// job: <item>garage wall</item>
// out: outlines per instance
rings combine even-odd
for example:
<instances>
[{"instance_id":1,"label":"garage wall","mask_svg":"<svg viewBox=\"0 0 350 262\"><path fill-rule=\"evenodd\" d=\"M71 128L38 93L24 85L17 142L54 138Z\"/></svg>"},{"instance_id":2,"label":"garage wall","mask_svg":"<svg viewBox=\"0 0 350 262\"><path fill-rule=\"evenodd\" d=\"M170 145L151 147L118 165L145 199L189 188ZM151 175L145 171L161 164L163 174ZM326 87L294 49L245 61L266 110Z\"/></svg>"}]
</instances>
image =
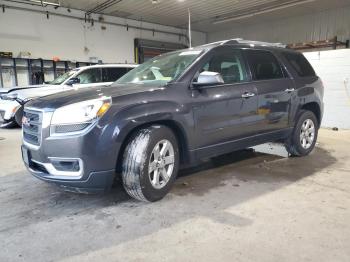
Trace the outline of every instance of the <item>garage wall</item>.
<instances>
[{"instance_id":1,"label":"garage wall","mask_svg":"<svg viewBox=\"0 0 350 262\"><path fill-rule=\"evenodd\" d=\"M350 54L350 49L343 49L341 50L335 50L303 53L305 56L313 66L316 72L321 78L325 87L325 97L324 95L325 108L324 119L322 125L325 127L336 127L346 129L350 129Z\"/></svg>"},{"instance_id":2,"label":"garage wall","mask_svg":"<svg viewBox=\"0 0 350 262\"><path fill-rule=\"evenodd\" d=\"M265 22L261 22L257 24L246 26L239 25L235 26L236 22L232 22L233 27L229 30L216 32L208 34L209 42L234 38L242 38L252 40L287 43L295 43L307 41L313 41L329 39L336 36L343 41L350 38L350 5L349 7L331 10L328 10L324 12L300 16L288 18L280 20Z\"/></svg>"},{"instance_id":3,"label":"garage wall","mask_svg":"<svg viewBox=\"0 0 350 262\"><path fill-rule=\"evenodd\" d=\"M178 35L173 35L161 33L145 31L129 28L128 32L125 27L105 24L106 30L101 30L101 24L95 22L94 26L83 21L65 17L56 16L51 14L48 20L45 14L29 11L6 9L4 13L0 12L0 51L12 51L16 57L20 51L27 51L31 53L33 58L37 58L52 59L53 56L58 56L62 60L68 60L89 61L89 57L97 57L105 62L134 62L134 38L141 38L152 40L188 44L182 36L181 40ZM145 27L154 29L186 34L186 30L182 30L172 27L164 26L119 18L104 16L105 21L116 23L126 24ZM77 10L72 10L69 14L66 9L61 8L56 10L53 9L48 11L83 18L85 13ZM206 34L198 32L193 32L193 44L197 45L206 43ZM93 17L97 21L98 17ZM88 51L84 48L87 47Z\"/></svg>"}]
</instances>

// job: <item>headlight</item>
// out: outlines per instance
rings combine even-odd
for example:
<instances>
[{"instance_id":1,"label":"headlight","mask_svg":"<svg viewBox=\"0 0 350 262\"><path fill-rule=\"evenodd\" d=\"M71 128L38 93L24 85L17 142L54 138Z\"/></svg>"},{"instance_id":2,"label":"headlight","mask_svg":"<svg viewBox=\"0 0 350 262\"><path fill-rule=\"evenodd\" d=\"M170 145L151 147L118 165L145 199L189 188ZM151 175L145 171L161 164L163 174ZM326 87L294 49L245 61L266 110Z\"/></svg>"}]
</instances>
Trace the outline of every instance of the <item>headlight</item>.
<instances>
[{"instance_id":1,"label":"headlight","mask_svg":"<svg viewBox=\"0 0 350 262\"><path fill-rule=\"evenodd\" d=\"M103 116L111 106L111 98L102 98L98 99L90 100L73 104L56 109L53 114L51 121L51 126L56 126L56 131L53 133L64 133L78 131L85 128L95 121Z\"/></svg>"}]
</instances>

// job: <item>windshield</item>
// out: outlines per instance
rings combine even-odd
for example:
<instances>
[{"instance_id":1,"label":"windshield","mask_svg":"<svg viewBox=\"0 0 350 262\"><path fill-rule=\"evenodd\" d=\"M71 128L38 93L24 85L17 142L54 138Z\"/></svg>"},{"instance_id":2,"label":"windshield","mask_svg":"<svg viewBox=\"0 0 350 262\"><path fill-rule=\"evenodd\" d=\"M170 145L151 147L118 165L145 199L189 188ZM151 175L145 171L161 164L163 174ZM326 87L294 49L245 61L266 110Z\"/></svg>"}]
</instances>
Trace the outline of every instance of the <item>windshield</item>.
<instances>
[{"instance_id":1,"label":"windshield","mask_svg":"<svg viewBox=\"0 0 350 262\"><path fill-rule=\"evenodd\" d=\"M77 72L79 70L72 70L70 71L65 73L59 76L55 79L48 84L55 85L59 85L61 84Z\"/></svg>"},{"instance_id":2,"label":"windshield","mask_svg":"<svg viewBox=\"0 0 350 262\"><path fill-rule=\"evenodd\" d=\"M145 84L149 83L156 84L165 85L169 82L178 78L194 61L201 53L201 50L190 50L184 51L173 52L166 54L158 56L146 62L128 73L114 83L121 84L132 83L141 84Z\"/></svg>"}]
</instances>

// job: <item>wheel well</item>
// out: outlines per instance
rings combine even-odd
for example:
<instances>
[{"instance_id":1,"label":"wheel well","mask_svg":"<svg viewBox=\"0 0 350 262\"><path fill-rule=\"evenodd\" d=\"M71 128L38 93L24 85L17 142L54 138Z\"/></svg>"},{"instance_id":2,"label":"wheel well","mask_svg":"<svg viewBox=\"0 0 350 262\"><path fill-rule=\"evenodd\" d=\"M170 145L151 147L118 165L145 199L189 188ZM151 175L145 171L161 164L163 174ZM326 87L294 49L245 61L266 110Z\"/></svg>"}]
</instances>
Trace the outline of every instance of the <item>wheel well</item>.
<instances>
[{"instance_id":1,"label":"wheel well","mask_svg":"<svg viewBox=\"0 0 350 262\"><path fill-rule=\"evenodd\" d=\"M156 124L165 126L171 129L176 137L176 138L178 142L180 157L180 162L181 164L186 163L186 159L188 159L188 144L183 130L174 121L168 120L163 120L159 121L151 122L144 124L143 124L132 129L127 135L123 142L121 147L119 151L116 168L116 169L119 174L122 170L122 160L124 152L125 149L132 138L135 134L136 133L140 130Z\"/></svg>"},{"instance_id":2,"label":"wheel well","mask_svg":"<svg viewBox=\"0 0 350 262\"><path fill-rule=\"evenodd\" d=\"M308 103L304 105L303 105L301 109L303 110L307 110L313 112L315 115L318 121L319 126L321 123L321 113L319 105L315 102L310 102L312 103Z\"/></svg>"}]
</instances>

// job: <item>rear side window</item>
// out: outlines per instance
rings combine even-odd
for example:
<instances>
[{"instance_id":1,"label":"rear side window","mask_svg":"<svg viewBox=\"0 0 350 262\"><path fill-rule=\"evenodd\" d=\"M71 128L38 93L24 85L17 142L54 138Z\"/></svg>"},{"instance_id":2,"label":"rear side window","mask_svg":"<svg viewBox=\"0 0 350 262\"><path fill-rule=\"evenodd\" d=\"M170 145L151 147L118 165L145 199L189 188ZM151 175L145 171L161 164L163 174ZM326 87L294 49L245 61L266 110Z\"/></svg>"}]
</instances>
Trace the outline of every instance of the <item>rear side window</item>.
<instances>
[{"instance_id":1,"label":"rear side window","mask_svg":"<svg viewBox=\"0 0 350 262\"><path fill-rule=\"evenodd\" d=\"M299 53L295 53L285 52L283 55L294 69L300 77L309 77L314 76L316 75L314 70L308 61L303 55Z\"/></svg>"},{"instance_id":2,"label":"rear side window","mask_svg":"<svg viewBox=\"0 0 350 262\"><path fill-rule=\"evenodd\" d=\"M120 78L122 76L128 72L128 70L129 69L120 67L121 68L102 68L102 78L103 82L114 82Z\"/></svg>"},{"instance_id":3,"label":"rear side window","mask_svg":"<svg viewBox=\"0 0 350 262\"><path fill-rule=\"evenodd\" d=\"M252 73L254 81L255 80L262 80L277 79L284 78L284 75L281 68L280 64L273 54L267 51L257 50L246 50L248 60Z\"/></svg>"}]
</instances>

